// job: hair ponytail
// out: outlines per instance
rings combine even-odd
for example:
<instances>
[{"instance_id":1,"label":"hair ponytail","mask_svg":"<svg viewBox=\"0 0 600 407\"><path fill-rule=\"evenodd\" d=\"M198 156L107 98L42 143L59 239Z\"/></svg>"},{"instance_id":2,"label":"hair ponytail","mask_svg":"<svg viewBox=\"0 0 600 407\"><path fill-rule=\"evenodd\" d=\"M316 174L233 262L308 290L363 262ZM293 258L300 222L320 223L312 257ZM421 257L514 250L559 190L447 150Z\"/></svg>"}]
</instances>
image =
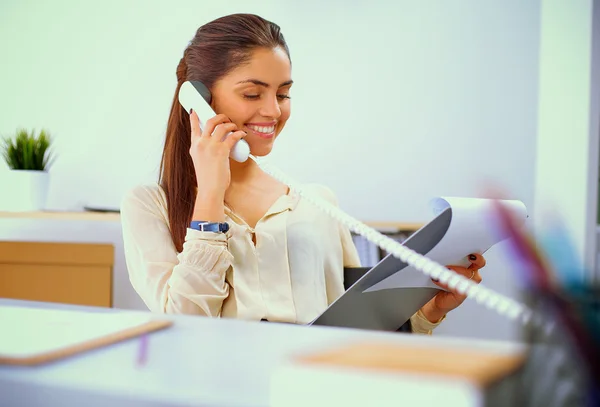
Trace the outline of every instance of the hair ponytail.
<instances>
[{"instance_id":1,"label":"hair ponytail","mask_svg":"<svg viewBox=\"0 0 600 407\"><path fill-rule=\"evenodd\" d=\"M168 120L165 141L160 168L159 183L166 195L168 218L172 240L178 252L182 251L187 227L191 220L195 203L197 183L193 162L189 153L191 142L191 132L189 115L179 103L178 94L183 83L188 80L199 80L211 90L216 81L228 73L237 66L249 60L254 49L262 47L268 48L283 47L289 58L289 50L278 25L252 14L234 14L214 20L200 27L185 51L176 69L177 85Z\"/></svg>"}]
</instances>

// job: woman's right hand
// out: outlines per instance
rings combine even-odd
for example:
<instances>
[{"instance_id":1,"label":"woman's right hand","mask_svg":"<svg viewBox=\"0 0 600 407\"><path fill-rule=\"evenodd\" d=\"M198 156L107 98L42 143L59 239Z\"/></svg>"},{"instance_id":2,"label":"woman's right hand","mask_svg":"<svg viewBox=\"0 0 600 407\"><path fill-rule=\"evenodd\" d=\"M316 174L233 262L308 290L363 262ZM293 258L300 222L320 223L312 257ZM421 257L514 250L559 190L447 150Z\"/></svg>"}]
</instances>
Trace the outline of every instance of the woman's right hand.
<instances>
[{"instance_id":1,"label":"woman's right hand","mask_svg":"<svg viewBox=\"0 0 600 407\"><path fill-rule=\"evenodd\" d=\"M197 114L194 110L190 115L191 133L191 144L189 152L193 161L198 187L198 191L212 197L224 198L225 192L229 186L231 177L230 173L229 158L230 152L237 142L247 134L242 131L237 131L237 127L227 116L220 114L208 120L204 127L204 132L200 128L200 122ZM230 132L234 132L224 140L225 135Z\"/></svg>"}]
</instances>

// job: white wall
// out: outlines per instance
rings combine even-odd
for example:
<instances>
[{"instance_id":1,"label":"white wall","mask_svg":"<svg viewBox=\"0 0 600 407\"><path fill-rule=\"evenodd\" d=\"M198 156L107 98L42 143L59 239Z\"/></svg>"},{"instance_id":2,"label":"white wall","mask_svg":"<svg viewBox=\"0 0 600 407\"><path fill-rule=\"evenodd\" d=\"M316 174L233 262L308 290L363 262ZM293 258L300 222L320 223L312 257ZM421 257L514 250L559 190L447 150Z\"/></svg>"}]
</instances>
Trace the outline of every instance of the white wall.
<instances>
[{"instance_id":1,"label":"white wall","mask_svg":"<svg viewBox=\"0 0 600 407\"><path fill-rule=\"evenodd\" d=\"M235 12L255 12L281 25L291 50L293 64L292 117L271 159L295 179L325 183L337 192L343 210L364 220L424 221L430 218L428 199L442 195L479 196L483 187L495 182L509 191L509 198L522 200L528 207L533 208L540 2L476 0L414 2L330 1L227 1L127 1L79 2L73 1L4 1L0 7L0 52L2 56L0 133L7 134L22 126L33 128L47 127L56 137L57 160L52 172L49 209L76 209L85 204L117 206L124 191L134 185L156 179L168 112L175 86L175 69L185 47L199 25L219 16ZM467 301L438 331L442 334L504 338L516 336L515 326L491 312ZM489 252L484 281L490 287L511 296L516 295L510 265L499 247Z\"/></svg>"},{"instance_id":2,"label":"white wall","mask_svg":"<svg viewBox=\"0 0 600 407\"><path fill-rule=\"evenodd\" d=\"M599 138L600 124L600 2L596 2L597 9L593 10L593 0L584 0L573 2L547 0L542 3L540 63L539 122L535 192L535 211L537 215L534 221L536 232L541 235L552 217L558 215L562 218L572 239L578 257L582 259L582 272L589 272L581 278L592 278L597 254L596 241Z\"/></svg>"}]
</instances>

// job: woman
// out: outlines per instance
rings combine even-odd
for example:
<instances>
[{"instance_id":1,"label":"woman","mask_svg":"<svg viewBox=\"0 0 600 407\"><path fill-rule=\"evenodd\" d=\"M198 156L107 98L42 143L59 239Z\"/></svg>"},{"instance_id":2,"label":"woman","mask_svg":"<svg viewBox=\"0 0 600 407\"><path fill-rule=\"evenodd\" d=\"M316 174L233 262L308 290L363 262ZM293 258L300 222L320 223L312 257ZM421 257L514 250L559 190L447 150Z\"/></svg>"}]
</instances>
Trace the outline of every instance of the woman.
<instances>
[{"instance_id":1,"label":"woman","mask_svg":"<svg viewBox=\"0 0 600 407\"><path fill-rule=\"evenodd\" d=\"M349 231L262 171L252 159L242 163L229 159L230 148L243 137L248 143L254 156L268 155L290 116L291 63L289 50L278 26L255 15L237 14L220 18L200 27L184 53L177 69L177 85L169 117L158 185L139 186L125 194L121 209L126 260L132 284L151 311L296 323L308 323L344 292L343 267L359 266L359 259ZM213 95L212 106L217 115L208 120L202 132L197 114L188 112L178 103L177 93L186 80L202 81ZM460 305L465 298L451 292L441 292L411 318L412 331L429 334L444 318L446 313ZM479 270L486 262L480 255L473 255L470 268L453 267L456 271L480 282ZM318 185L304 185L307 191L337 205L336 198L328 188ZM214 231L199 230L198 222L208 224Z\"/></svg>"}]
</instances>

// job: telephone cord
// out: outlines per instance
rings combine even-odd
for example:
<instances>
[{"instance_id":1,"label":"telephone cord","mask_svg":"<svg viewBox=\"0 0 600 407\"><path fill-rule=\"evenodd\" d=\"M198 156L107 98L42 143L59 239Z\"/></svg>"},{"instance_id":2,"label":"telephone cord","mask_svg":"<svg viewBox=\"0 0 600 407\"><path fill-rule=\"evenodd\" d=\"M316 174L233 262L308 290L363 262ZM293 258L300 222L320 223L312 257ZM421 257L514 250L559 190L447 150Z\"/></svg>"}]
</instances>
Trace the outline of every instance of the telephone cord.
<instances>
[{"instance_id":1,"label":"telephone cord","mask_svg":"<svg viewBox=\"0 0 600 407\"><path fill-rule=\"evenodd\" d=\"M286 185L308 201L319 208L325 213L345 226L354 233L363 237L403 262L413 267L428 276L445 284L451 289L487 307L512 320L519 320L524 324L538 319L528 307L510 298L496 292L461 275L454 272L426 257L405 246L347 214L333 204L311 195L302 190L295 181L272 165L268 164L252 155L248 156L257 163L265 172Z\"/></svg>"}]
</instances>

